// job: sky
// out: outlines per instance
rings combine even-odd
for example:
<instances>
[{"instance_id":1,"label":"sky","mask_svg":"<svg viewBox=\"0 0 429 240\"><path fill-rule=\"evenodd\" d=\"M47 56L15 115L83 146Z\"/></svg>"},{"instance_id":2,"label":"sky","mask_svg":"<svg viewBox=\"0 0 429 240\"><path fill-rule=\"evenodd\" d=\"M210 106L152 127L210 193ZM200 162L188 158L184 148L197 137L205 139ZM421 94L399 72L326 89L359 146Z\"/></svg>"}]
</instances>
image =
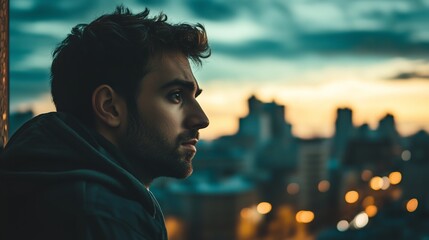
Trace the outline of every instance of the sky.
<instances>
[{"instance_id":1,"label":"sky","mask_svg":"<svg viewBox=\"0 0 429 240\"><path fill-rule=\"evenodd\" d=\"M198 99L211 121L210 126L200 132L203 139L213 139L221 135L234 134L238 127L238 118L247 115L247 100L252 94L264 101L273 101L286 106L286 120L292 124L293 133L300 138L328 137L333 135L336 109L340 107L352 107L354 124L358 126L367 123L373 128L377 127L378 121L388 113L394 114L398 130L404 137L422 129L429 131L429 27L429 0L202 0L43 0L12 0L10 4L10 106L12 112L33 109L36 114L55 110L50 97L49 72L53 49L70 31L76 24L89 22L102 14L112 12L116 5L122 4L136 13L148 6L153 16L161 11L168 15L169 22L203 23L207 31L213 56L203 61L203 67L194 67L194 73L204 91Z\"/></svg>"}]
</instances>

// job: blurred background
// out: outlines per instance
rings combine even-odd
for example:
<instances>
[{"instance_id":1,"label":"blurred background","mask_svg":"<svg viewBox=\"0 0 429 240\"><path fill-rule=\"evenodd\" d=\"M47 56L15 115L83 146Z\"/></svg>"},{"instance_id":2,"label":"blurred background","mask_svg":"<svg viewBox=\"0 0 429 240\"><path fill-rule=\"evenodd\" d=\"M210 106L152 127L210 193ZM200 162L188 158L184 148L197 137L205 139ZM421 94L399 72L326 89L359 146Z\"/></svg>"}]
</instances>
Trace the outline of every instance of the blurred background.
<instances>
[{"instance_id":1,"label":"blurred background","mask_svg":"<svg viewBox=\"0 0 429 240\"><path fill-rule=\"evenodd\" d=\"M151 188L163 207L170 239L221 240L334 239L429 239L429 194L425 187L429 182L429 30L429 0L228 0L55 0L11 0L10 5L10 136L23 123L35 115L54 110L50 95L49 70L54 48L76 24L90 22L101 14L113 12L115 5L123 4L135 13L148 7L153 15L162 11L168 15L170 22L202 23L206 27L213 55L202 66L193 68L195 75L204 91L199 100L211 121L210 127L202 131L198 154L194 160L195 172L188 180L158 179Z\"/></svg>"}]
</instances>

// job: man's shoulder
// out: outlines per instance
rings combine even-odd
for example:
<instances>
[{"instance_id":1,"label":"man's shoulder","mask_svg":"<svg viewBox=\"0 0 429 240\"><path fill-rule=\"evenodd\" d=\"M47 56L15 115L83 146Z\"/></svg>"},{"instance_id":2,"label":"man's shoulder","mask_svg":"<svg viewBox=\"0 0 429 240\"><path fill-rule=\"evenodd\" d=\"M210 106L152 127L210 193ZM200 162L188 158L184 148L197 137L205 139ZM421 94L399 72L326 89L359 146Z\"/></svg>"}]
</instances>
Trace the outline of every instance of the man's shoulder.
<instances>
[{"instance_id":1,"label":"man's shoulder","mask_svg":"<svg viewBox=\"0 0 429 240\"><path fill-rule=\"evenodd\" d=\"M78 180L70 182L55 184L46 189L44 193L41 193L39 201L59 207L68 206L68 209L62 209L73 213L88 214L94 214L109 217L120 218L126 215L139 213L141 215L147 213L141 201L130 191L122 190L96 181L86 180Z\"/></svg>"}]
</instances>

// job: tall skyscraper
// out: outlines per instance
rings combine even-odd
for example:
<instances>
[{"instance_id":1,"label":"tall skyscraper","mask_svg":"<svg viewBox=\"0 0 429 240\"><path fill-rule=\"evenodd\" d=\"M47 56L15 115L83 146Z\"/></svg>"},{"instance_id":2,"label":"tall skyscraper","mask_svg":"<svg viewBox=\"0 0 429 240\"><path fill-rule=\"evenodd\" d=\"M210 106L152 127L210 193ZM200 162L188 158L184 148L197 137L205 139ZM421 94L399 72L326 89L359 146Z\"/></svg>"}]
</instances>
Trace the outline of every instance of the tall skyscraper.
<instances>
[{"instance_id":1,"label":"tall skyscraper","mask_svg":"<svg viewBox=\"0 0 429 240\"><path fill-rule=\"evenodd\" d=\"M337 117L335 123L335 133L333 139L332 152L331 157L342 162L347 145L354 132L354 128L352 118L352 110L349 108L337 108Z\"/></svg>"}]
</instances>

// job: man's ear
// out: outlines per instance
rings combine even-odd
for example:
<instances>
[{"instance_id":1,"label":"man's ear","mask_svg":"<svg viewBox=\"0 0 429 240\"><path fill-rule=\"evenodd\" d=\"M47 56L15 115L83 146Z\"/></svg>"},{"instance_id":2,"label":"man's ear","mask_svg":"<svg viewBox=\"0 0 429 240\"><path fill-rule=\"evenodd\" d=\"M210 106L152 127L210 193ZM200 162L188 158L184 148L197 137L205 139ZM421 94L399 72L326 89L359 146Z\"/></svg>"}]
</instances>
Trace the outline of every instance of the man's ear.
<instances>
[{"instance_id":1,"label":"man's ear","mask_svg":"<svg viewBox=\"0 0 429 240\"><path fill-rule=\"evenodd\" d=\"M111 127L118 127L123 120L126 113L126 105L123 99L108 85L103 84L98 87L93 91L92 98L92 106L96 120L101 122Z\"/></svg>"}]
</instances>

